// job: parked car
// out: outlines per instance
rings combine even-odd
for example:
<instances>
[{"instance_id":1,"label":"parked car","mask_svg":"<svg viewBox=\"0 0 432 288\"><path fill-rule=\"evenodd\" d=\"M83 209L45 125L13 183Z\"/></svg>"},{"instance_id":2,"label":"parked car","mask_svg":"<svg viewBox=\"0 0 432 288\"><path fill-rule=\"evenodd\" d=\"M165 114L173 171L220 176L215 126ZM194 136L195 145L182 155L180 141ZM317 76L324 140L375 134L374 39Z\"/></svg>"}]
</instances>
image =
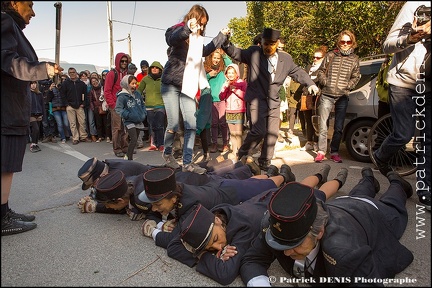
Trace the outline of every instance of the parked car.
<instances>
[{"instance_id":1,"label":"parked car","mask_svg":"<svg viewBox=\"0 0 432 288\"><path fill-rule=\"evenodd\" d=\"M354 160L362 162L371 162L367 147L368 137L371 128L378 118L378 95L375 86L378 73L386 55L379 55L372 56L360 59L360 68L361 78L356 86L349 95L349 102L345 119L342 140L345 144L350 155ZM329 138L331 138L333 131L334 115L333 111L330 116Z\"/></svg>"}]
</instances>

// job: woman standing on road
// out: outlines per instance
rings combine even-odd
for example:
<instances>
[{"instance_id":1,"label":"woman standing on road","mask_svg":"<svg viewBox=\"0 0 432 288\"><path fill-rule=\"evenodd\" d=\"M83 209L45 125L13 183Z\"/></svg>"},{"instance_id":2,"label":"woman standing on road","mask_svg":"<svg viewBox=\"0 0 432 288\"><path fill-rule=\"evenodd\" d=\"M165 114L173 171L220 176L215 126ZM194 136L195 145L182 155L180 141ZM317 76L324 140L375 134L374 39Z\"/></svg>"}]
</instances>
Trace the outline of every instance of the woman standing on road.
<instances>
[{"instance_id":1,"label":"woman standing on road","mask_svg":"<svg viewBox=\"0 0 432 288\"><path fill-rule=\"evenodd\" d=\"M38 225L31 223L36 217L32 215L19 214L9 208L8 202L14 173L21 172L28 136L31 105L30 86L31 81L44 80L52 77L63 70L59 65L47 62L39 62L36 53L22 31L35 15L33 8L33 1L1 1L1 115L1 222L2 236L20 233L34 229Z\"/></svg>"},{"instance_id":2,"label":"woman standing on road","mask_svg":"<svg viewBox=\"0 0 432 288\"><path fill-rule=\"evenodd\" d=\"M165 132L163 157L169 167L176 169L180 167L172 153L173 144L176 132L179 130L180 122L180 115L182 115L184 124L183 169L183 170L202 174L207 171L192 162L194 144L196 133L196 119L195 115L196 109L195 97L198 91L209 87L201 58L209 55L226 40L229 29L225 28L207 45L203 46L203 38L206 26L209 20L209 16L205 8L200 5L193 5L182 22L167 29L165 36L166 42L171 48L170 53L161 78L162 83L161 90L162 96L165 106L167 117L167 127Z\"/></svg>"}]
</instances>

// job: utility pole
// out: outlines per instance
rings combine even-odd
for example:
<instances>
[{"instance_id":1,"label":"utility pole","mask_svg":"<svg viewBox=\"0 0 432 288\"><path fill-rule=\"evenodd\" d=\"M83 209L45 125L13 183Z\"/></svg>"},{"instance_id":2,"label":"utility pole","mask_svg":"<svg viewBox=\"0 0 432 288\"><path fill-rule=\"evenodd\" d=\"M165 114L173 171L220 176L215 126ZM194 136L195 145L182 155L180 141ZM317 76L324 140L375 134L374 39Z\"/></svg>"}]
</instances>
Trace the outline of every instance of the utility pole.
<instances>
[{"instance_id":1,"label":"utility pole","mask_svg":"<svg viewBox=\"0 0 432 288\"><path fill-rule=\"evenodd\" d=\"M59 65L60 65L60 42L61 22L62 2L57 2L53 5L56 9L56 34L55 53L55 63ZM54 83L57 84L60 82L60 78L57 74L54 79Z\"/></svg>"},{"instance_id":2,"label":"utility pole","mask_svg":"<svg viewBox=\"0 0 432 288\"><path fill-rule=\"evenodd\" d=\"M107 13L108 27L108 31L110 42L109 40L110 56L110 68L112 68L115 66L114 59L114 54L113 37L113 33L112 14L112 5L111 1L107 1Z\"/></svg>"},{"instance_id":3,"label":"utility pole","mask_svg":"<svg viewBox=\"0 0 432 288\"><path fill-rule=\"evenodd\" d=\"M128 41L129 55L131 58L132 59L133 59L132 56L131 40L130 32L128 35Z\"/></svg>"}]
</instances>

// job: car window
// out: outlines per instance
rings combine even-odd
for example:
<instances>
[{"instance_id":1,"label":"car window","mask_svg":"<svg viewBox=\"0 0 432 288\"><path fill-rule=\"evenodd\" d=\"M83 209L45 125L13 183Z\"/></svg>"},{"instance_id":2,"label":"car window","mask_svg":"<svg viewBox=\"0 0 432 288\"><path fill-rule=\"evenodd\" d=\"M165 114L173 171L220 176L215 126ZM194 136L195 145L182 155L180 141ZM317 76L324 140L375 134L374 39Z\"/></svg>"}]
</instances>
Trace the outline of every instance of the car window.
<instances>
[{"instance_id":1,"label":"car window","mask_svg":"<svg viewBox=\"0 0 432 288\"><path fill-rule=\"evenodd\" d=\"M360 62L360 68L361 78L354 89L352 90L356 90L360 88L368 83L374 78L377 76L381 66L382 62L383 61L378 61L380 62L374 62L366 64L364 64Z\"/></svg>"}]
</instances>

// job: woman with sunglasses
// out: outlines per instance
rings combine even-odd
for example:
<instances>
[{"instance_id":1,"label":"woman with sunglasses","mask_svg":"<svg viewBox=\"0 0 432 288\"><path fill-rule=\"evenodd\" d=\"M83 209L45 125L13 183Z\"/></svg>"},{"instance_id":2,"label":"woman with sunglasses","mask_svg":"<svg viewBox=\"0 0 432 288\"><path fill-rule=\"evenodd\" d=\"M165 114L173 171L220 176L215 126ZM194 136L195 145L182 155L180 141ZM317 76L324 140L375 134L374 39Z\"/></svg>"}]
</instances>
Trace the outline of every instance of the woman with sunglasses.
<instances>
[{"instance_id":1,"label":"woman with sunglasses","mask_svg":"<svg viewBox=\"0 0 432 288\"><path fill-rule=\"evenodd\" d=\"M335 113L334 131L330 145L330 160L340 164L342 160L339 154L339 148L341 141L343 128L348 102L348 97L351 90L353 90L360 79L359 57L353 52L357 45L356 39L354 33L348 30L344 30L338 36L335 49L326 55L318 71L317 76L318 82L321 87L321 95L319 102L318 114L320 115L319 127L318 153L314 161L320 163L324 160L327 149L327 136L328 132L327 121L334 106Z\"/></svg>"}]
</instances>

